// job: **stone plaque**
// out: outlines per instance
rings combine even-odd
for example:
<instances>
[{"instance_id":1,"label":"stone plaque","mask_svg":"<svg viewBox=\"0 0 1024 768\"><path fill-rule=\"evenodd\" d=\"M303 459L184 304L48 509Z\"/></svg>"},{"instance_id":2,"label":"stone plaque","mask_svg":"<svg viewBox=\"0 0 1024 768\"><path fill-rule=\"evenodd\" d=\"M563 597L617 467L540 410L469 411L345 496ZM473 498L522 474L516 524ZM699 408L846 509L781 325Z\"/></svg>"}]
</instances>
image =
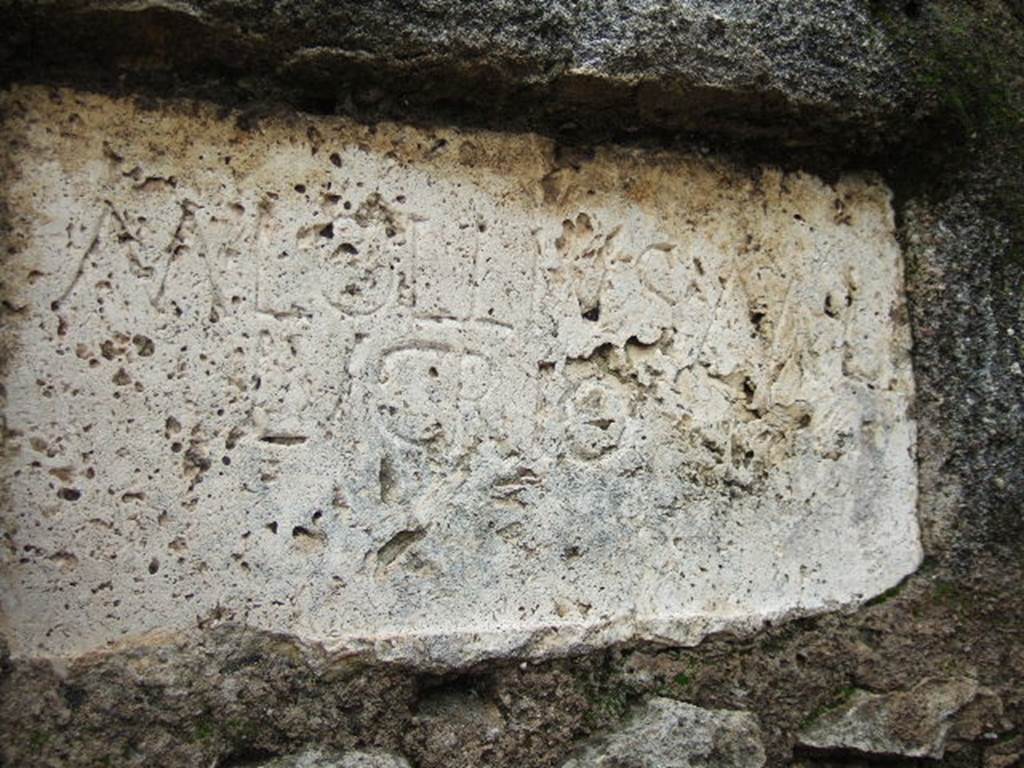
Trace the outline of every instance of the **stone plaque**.
<instances>
[{"instance_id":1,"label":"stone plaque","mask_svg":"<svg viewBox=\"0 0 1024 768\"><path fill-rule=\"evenodd\" d=\"M909 339L889 191L872 178L821 179L677 154L611 148L567 158L543 138L294 118L242 128L203 105L172 104L155 111L98 96L20 88L5 96L4 407L2 619L14 653L29 656L72 654L230 619L338 648L443 668L491 656L537 657L633 639L692 645L707 634L858 603L893 586L919 564Z\"/></svg>"}]
</instances>

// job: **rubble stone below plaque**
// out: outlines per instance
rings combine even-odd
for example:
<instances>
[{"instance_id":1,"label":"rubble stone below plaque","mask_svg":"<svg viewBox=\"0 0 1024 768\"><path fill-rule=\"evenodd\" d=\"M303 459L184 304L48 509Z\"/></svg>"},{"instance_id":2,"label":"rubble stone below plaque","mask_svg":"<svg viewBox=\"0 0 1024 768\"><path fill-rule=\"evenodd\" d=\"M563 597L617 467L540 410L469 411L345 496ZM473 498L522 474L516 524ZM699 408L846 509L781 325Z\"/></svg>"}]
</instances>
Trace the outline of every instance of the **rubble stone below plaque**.
<instances>
[{"instance_id":1,"label":"rubble stone below plaque","mask_svg":"<svg viewBox=\"0 0 1024 768\"><path fill-rule=\"evenodd\" d=\"M965 706L978 698L980 694L998 706L999 702L990 692L980 691L977 681L968 678L924 679L910 690L881 694L860 690L853 691L848 701L824 714L806 727L800 735L800 745L811 749L862 755L941 759L945 752L947 738L954 723L954 718ZM978 732L964 734L973 738L979 736Z\"/></svg>"},{"instance_id":2,"label":"rubble stone below plaque","mask_svg":"<svg viewBox=\"0 0 1024 768\"><path fill-rule=\"evenodd\" d=\"M151 112L127 100L18 86L4 96L9 244L4 270L4 521L14 548L3 548L1 606L14 657L65 656L142 641L155 632L186 632L214 617L423 667L455 667L493 656L542 657L636 639L694 645L710 632L752 630L769 621L857 605L895 585L919 564L909 333L889 189L872 177L820 178L671 152L602 148L571 160L540 136L359 124L331 118L268 119L249 131L207 106L177 101Z\"/></svg>"},{"instance_id":3,"label":"rubble stone below plaque","mask_svg":"<svg viewBox=\"0 0 1024 768\"><path fill-rule=\"evenodd\" d=\"M384 752L359 752L333 753L316 749L312 749L298 754L274 758L266 762L259 763L255 768L409 768L409 763L403 758Z\"/></svg>"},{"instance_id":4,"label":"rubble stone below plaque","mask_svg":"<svg viewBox=\"0 0 1024 768\"><path fill-rule=\"evenodd\" d=\"M620 765L641 768L760 768L767 762L757 719L748 712L705 709L667 698L656 698L649 701L635 717L620 730L583 749L579 755L569 760L563 768L615 768Z\"/></svg>"}]
</instances>

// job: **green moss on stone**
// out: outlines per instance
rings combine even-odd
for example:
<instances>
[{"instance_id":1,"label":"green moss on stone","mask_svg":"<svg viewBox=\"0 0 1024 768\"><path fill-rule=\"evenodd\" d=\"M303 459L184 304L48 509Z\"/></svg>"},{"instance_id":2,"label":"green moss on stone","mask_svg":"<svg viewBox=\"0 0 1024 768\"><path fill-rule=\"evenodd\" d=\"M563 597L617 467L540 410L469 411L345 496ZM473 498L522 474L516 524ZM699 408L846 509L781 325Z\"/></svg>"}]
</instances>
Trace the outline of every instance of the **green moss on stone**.
<instances>
[{"instance_id":1,"label":"green moss on stone","mask_svg":"<svg viewBox=\"0 0 1024 768\"><path fill-rule=\"evenodd\" d=\"M210 719L203 719L198 721L193 732L195 741L204 741L210 739L216 731L215 723Z\"/></svg>"}]
</instances>

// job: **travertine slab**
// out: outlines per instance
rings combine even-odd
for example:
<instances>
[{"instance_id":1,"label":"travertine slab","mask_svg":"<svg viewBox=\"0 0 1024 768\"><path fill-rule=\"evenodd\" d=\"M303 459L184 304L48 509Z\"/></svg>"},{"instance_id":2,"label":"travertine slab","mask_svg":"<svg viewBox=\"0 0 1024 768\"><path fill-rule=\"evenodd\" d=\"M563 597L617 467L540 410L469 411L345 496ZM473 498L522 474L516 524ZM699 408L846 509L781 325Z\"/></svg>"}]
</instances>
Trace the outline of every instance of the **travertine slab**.
<instances>
[{"instance_id":1,"label":"travertine slab","mask_svg":"<svg viewBox=\"0 0 1024 768\"><path fill-rule=\"evenodd\" d=\"M693 644L709 632L860 602L894 585L919 564L909 342L889 192L876 181L850 177L832 185L807 175L738 168L698 157L612 148L566 160L546 139L294 118L245 131L209 108L183 104L152 111L102 97L22 88L5 97L9 247L4 264L6 430L2 608L6 631L17 655L67 655L223 618L287 632L337 648L444 667L491 655L544 655L634 638Z\"/></svg>"}]
</instances>

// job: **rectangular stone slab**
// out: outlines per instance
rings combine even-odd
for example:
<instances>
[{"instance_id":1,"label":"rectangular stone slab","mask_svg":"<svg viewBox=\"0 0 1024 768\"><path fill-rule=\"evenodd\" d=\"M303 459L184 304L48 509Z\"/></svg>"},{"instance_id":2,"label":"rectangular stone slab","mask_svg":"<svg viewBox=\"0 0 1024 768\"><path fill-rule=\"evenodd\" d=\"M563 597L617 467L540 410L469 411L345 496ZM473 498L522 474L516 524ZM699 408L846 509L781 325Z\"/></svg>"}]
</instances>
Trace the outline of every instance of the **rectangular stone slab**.
<instances>
[{"instance_id":1,"label":"rectangular stone slab","mask_svg":"<svg viewBox=\"0 0 1024 768\"><path fill-rule=\"evenodd\" d=\"M384 658L444 668L498 655L537 657L635 639L692 645L712 631L752 629L769 620L858 604L895 584L919 565L910 344L889 192L878 180L850 177L836 182L682 154L624 149L561 151L541 137L363 125L327 118L267 119L247 130L203 104L171 103L157 109L75 92L20 88L3 97L7 239L4 256L3 628L16 656L67 656L230 620Z\"/></svg>"}]
</instances>

